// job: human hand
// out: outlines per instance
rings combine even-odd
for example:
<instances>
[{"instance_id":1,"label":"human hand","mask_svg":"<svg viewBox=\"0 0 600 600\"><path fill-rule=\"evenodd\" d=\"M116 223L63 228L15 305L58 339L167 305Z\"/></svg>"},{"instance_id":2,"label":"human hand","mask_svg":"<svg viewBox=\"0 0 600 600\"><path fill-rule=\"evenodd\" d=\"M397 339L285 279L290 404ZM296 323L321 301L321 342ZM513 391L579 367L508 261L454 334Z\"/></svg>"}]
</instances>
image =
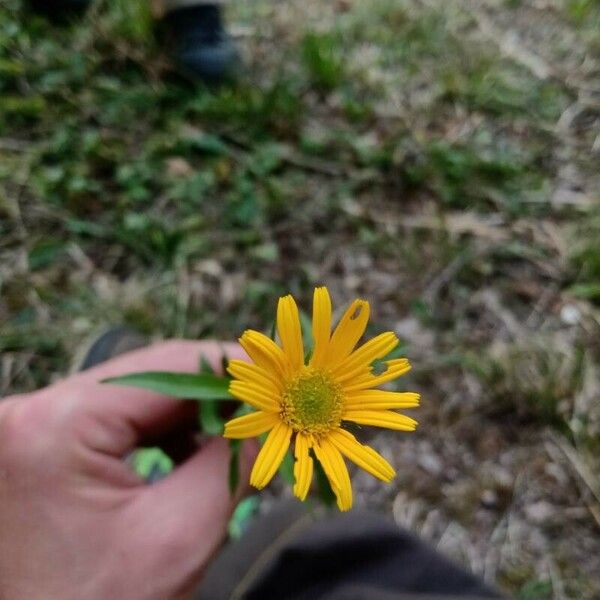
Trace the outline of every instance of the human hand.
<instances>
[{"instance_id":1,"label":"human hand","mask_svg":"<svg viewBox=\"0 0 600 600\"><path fill-rule=\"evenodd\" d=\"M244 353L237 345L206 342L171 341L132 352L33 393L10 397L0 403L0 598L11 600L87 599L162 600L189 597L210 560L224 539L229 516L244 491L240 489L232 499L228 487L229 449L224 438L212 438L166 478L151 486L144 483L122 460L134 448L170 436L195 421L196 404L178 401L144 390L99 384L101 379L136 371L152 370L195 371L202 353L217 370L224 352L228 357L244 358ZM256 451L252 445L243 446L240 481L246 482Z\"/></svg>"}]
</instances>

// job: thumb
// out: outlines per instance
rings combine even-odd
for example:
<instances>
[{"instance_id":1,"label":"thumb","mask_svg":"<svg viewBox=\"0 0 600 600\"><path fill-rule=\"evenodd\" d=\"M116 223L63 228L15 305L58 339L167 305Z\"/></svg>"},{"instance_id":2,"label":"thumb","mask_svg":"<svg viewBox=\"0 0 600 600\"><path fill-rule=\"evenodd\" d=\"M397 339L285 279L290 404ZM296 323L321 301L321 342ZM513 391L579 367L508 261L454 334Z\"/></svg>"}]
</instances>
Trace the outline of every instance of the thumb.
<instances>
[{"instance_id":1,"label":"thumb","mask_svg":"<svg viewBox=\"0 0 600 600\"><path fill-rule=\"evenodd\" d=\"M236 505L247 491L250 471L258 450L257 444L245 441L240 451L240 484L232 497L229 488L230 451L227 441L222 438L212 438L170 476L145 489L138 499L146 526L160 528L160 539L167 535L176 548L182 555L181 560L189 565L189 569L199 575L225 538L229 519Z\"/></svg>"}]
</instances>

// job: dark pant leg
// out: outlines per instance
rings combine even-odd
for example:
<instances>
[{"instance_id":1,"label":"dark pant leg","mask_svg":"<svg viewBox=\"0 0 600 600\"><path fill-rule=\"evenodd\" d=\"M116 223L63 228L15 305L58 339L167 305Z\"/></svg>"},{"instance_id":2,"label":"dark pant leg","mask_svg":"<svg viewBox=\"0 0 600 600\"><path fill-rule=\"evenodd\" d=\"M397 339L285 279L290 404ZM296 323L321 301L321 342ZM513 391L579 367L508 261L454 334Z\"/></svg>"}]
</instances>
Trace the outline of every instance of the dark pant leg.
<instances>
[{"instance_id":1,"label":"dark pant leg","mask_svg":"<svg viewBox=\"0 0 600 600\"><path fill-rule=\"evenodd\" d=\"M452 563L414 536L379 516L355 511L344 514L317 512L301 512L295 507L296 514L286 517L285 508L263 516L240 541L225 550L207 576L199 596L205 600L221 600L227 598L254 600L284 599L297 600L372 600L413 599L425 600L459 598L463 600L502 597L472 575Z\"/></svg>"}]
</instances>

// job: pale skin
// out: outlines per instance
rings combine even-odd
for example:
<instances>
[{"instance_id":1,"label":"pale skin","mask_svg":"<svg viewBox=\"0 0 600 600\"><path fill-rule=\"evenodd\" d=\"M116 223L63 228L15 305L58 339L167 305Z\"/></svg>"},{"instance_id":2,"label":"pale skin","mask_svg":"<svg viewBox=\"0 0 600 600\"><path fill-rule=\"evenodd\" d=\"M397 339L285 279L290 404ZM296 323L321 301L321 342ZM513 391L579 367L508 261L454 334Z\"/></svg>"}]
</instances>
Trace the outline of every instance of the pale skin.
<instances>
[{"instance_id":1,"label":"pale skin","mask_svg":"<svg viewBox=\"0 0 600 600\"><path fill-rule=\"evenodd\" d=\"M8 398L0 402L0 598L9 600L86 599L164 600L190 598L213 556L223 542L230 514L246 488L231 497L228 485L229 448L224 438L212 438L202 443L170 476L153 485L146 485L123 460L133 448L143 443L169 438L177 444L190 433L195 417L195 406L142 390L98 383L101 379L134 371L157 370L195 372L201 353L218 369L224 352L231 358L246 358L238 345L209 342L170 341L126 354L38 391ZM245 482L257 451L253 444L245 444L242 453L240 481Z\"/></svg>"}]
</instances>

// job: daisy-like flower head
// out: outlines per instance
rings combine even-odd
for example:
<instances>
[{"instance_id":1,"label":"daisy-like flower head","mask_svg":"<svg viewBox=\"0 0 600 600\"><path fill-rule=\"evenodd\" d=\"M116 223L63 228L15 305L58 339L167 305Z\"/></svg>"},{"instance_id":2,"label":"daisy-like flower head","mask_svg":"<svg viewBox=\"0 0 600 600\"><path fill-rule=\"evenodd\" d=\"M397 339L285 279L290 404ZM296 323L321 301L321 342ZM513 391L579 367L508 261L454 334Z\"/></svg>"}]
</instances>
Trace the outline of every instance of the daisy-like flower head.
<instances>
[{"instance_id":1,"label":"daisy-like flower head","mask_svg":"<svg viewBox=\"0 0 600 600\"><path fill-rule=\"evenodd\" d=\"M384 482L390 482L396 473L391 465L373 449L360 443L342 424L349 422L411 432L416 428L417 421L393 410L419 406L419 394L411 392L394 392L377 389L383 384L398 378L410 369L409 361L403 358L385 361L386 369L380 374L373 373L372 363L388 355L400 343L392 331L381 334L355 349L366 328L370 311L368 302L358 299L350 305L332 334L332 312L330 296L326 288L321 286L314 291L312 331L315 346L306 364L298 308L291 295L280 298L277 309L277 330L281 346L257 331L247 330L240 339L240 343L255 364L237 360L230 361L228 369L233 378L230 387L231 394L253 407L255 412L230 420L225 427L224 437L238 439L257 436L270 431L251 471L250 483L260 490L267 485L278 469L293 439L295 460L294 471L295 481L293 492L301 501L307 497L313 474L313 456L320 462L336 496L339 509L345 511L352 507L352 489L344 456Z\"/></svg>"}]
</instances>

